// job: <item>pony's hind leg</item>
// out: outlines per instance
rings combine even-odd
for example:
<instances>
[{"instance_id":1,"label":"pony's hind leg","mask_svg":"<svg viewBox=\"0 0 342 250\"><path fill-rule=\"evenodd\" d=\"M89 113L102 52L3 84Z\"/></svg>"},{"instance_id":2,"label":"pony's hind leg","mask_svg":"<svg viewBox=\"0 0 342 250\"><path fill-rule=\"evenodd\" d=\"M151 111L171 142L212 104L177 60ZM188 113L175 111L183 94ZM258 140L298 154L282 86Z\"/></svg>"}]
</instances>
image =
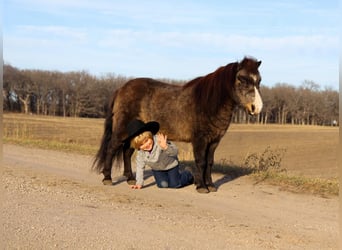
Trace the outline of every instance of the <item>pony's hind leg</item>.
<instances>
[{"instance_id":1,"label":"pony's hind leg","mask_svg":"<svg viewBox=\"0 0 342 250\"><path fill-rule=\"evenodd\" d=\"M129 147L125 145L123 151L124 169L124 175L127 179L127 183L130 185L135 185L136 182L134 177L133 174L131 166L131 157L134 151L134 149Z\"/></svg>"},{"instance_id":2,"label":"pony's hind leg","mask_svg":"<svg viewBox=\"0 0 342 250\"><path fill-rule=\"evenodd\" d=\"M104 176L103 180L102 181L104 185L112 185L112 180L111 176L113 160L114 156L113 151L113 149L109 146L107 151L103 169L102 172Z\"/></svg>"},{"instance_id":3,"label":"pony's hind leg","mask_svg":"<svg viewBox=\"0 0 342 250\"><path fill-rule=\"evenodd\" d=\"M117 143L117 140L116 140L112 137L110 145L108 147L105 160L104 167L102 172L104 176L103 183L105 185L112 185L112 180L111 176L112 172L112 167L115 159L117 161L116 164L118 164L117 167L119 166L121 155L123 152L123 147L122 143Z\"/></svg>"}]
</instances>

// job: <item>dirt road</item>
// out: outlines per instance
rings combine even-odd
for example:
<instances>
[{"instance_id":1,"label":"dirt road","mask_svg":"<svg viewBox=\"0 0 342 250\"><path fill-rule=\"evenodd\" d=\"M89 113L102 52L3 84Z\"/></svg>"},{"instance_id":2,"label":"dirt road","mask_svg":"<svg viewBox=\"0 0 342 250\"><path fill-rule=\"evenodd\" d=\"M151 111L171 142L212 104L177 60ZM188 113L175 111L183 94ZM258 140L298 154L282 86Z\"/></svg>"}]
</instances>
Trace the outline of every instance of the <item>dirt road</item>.
<instances>
[{"instance_id":1,"label":"dirt road","mask_svg":"<svg viewBox=\"0 0 342 250\"><path fill-rule=\"evenodd\" d=\"M152 176L147 178L147 187L141 190L130 190L127 184L120 177L121 171L114 172L119 181L113 186L102 186L100 175L90 172L92 157L46 150L27 148L11 145L3 145L3 169L2 182L4 186L3 217L3 232L1 241L4 249L223 249L338 249L338 198L323 198L310 195L297 194L281 191L276 187L262 184L254 185L252 180L247 176L232 180L225 176L218 174L213 176L219 188L217 193L198 194L193 185L177 190L155 188Z\"/></svg>"}]
</instances>

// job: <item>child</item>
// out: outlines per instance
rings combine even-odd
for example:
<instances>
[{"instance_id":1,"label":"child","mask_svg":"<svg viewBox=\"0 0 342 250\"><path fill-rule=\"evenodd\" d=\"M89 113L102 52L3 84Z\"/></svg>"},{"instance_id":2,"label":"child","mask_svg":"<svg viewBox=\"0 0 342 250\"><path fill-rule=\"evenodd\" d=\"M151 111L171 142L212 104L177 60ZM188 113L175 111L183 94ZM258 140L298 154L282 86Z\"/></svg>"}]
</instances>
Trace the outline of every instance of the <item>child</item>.
<instances>
[{"instance_id":1,"label":"child","mask_svg":"<svg viewBox=\"0 0 342 250\"><path fill-rule=\"evenodd\" d=\"M177 154L178 154L178 150L175 144L167 140L167 136L157 132L159 131L159 123L154 121L146 123L140 120L135 119L128 124L127 129L129 136L123 141L130 142L131 147L138 150L136 157L136 184L131 186L132 189L141 189L144 184L144 170L146 165L152 168L152 172L158 187L161 188L179 188L193 183L193 175L188 171L179 172L179 164Z\"/></svg>"}]
</instances>

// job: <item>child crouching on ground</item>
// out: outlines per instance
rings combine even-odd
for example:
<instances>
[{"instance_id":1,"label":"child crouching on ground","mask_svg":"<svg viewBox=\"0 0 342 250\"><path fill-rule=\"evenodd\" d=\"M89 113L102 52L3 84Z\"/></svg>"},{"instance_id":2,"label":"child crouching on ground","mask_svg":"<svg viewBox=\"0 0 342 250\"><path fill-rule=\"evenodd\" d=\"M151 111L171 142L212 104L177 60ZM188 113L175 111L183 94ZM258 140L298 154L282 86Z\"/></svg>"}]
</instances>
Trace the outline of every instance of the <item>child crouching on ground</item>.
<instances>
[{"instance_id":1,"label":"child crouching on ground","mask_svg":"<svg viewBox=\"0 0 342 250\"><path fill-rule=\"evenodd\" d=\"M145 166L149 166L152 170L156 183L159 188L179 188L193 183L194 179L191 173L187 171L180 172L179 167L178 154L178 150L176 146L173 142L167 140L167 136L161 133L157 133L159 130L159 123L154 121L146 123L140 120L135 119L128 124L127 129L129 136L124 140L130 142L131 147L138 150L136 157L136 184L131 186L132 189L141 189L144 184L144 172Z\"/></svg>"}]
</instances>

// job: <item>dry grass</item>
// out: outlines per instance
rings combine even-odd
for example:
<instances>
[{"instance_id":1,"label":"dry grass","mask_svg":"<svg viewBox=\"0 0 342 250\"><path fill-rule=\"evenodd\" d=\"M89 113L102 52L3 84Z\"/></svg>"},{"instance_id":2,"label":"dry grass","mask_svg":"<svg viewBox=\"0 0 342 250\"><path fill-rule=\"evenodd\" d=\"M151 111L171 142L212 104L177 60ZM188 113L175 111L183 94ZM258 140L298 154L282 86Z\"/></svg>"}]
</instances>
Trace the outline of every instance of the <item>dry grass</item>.
<instances>
[{"instance_id":1,"label":"dry grass","mask_svg":"<svg viewBox=\"0 0 342 250\"><path fill-rule=\"evenodd\" d=\"M99 119L71 118L37 116L33 116L14 114L4 114L3 119L3 133L4 141L8 143L14 143L23 145L54 149L65 151L71 151L86 154L95 154L95 153L99 146L103 131L103 120Z\"/></svg>"},{"instance_id":2,"label":"dry grass","mask_svg":"<svg viewBox=\"0 0 342 250\"><path fill-rule=\"evenodd\" d=\"M290 176L284 173L280 173L272 171L266 171L262 172L253 173L253 176L258 184L260 182L265 182L269 184L280 186L282 190L285 190L298 193L309 193L317 195L324 197L335 196L339 196L339 182L337 178L326 180L328 179L312 178L301 176Z\"/></svg>"},{"instance_id":3,"label":"dry grass","mask_svg":"<svg viewBox=\"0 0 342 250\"><path fill-rule=\"evenodd\" d=\"M277 185L284 189L296 192L308 192L324 196L337 195L339 185L337 177L321 178L304 174L309 168L312 173L312 161L316 162L314 170L316 176L320 176L330 171L334 173L335 168L332 164L337 158L333 158L334 152L330 152L335 149L338 142L338 129L334 128L293 126L263 125L237 125L233 124L221 143L214 157L219 160L215 163L214 170L228 175L234 178L244 175L251 175L258 182L265 182ZM94 156L99 147L103 131L104 119L71 118L51 117L15 114L3 114L3 142L8 143L13 143L28 146L80 153ZM179 143L179 158L183 163L193 165L193 157L190 145ZM319 152L319 160L312 158ZM323 154L327 159L321 159ZM303 172L295 172L299 170Z\"/></svg>"}]
</instances>

